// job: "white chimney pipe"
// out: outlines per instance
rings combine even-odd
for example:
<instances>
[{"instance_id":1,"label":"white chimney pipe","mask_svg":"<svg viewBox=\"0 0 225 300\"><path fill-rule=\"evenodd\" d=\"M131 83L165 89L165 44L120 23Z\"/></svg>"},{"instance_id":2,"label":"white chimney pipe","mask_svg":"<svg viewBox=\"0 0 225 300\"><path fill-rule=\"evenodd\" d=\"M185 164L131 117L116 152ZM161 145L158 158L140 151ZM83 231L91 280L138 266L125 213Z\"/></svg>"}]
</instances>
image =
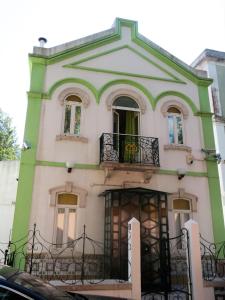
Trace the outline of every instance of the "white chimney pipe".
<instances>
[{"instance_id":1,"label":"white chimney pipe","mask_svg":"<svg viewBox=\"0 0 225 300\"><path fill-rule=\"evenodd\" d=\"M39 40L40 46L41 47L45 47L43 46L47 43L47 39L43 37L39 37L38 42Z\"/></svg>"}]
</instances>

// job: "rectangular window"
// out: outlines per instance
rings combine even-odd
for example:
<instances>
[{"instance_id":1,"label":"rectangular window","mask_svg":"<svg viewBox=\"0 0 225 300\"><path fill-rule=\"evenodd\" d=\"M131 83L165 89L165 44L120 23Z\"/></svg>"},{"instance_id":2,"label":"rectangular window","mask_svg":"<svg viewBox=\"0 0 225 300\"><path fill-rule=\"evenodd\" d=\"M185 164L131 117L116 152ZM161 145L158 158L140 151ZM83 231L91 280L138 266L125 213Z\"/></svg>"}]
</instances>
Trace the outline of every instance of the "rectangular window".
<instances>
[{"instance_id":1,"label":"rectangular window","mask_svg":"<svg viewBox=\"0 0 225 300\"><path fill-rule=\"evenodd\" d=\"M71 105L66 105L65 108L65 112L64 127L64 133L70 133L70 128L71 112Z\"/></svg>"},{"instance_id":2,"label":"rectangular window","mask_svg":"<svg viewBox=\"0 0 225 300\"><path fill-rule=\"evenodd\" d=\"M183 124L181 116L173 114L169 114L171 115L168 115L168 123L169 139L169 143L172 144L182 144L184 143L183 138Z\"/></svg>"},{"instance_id":3,"label":"rectangular window","mask_svg":"<svg viewBox=\"0 0 225 300\"><path fill-rule=\"evenodd\" d=\"M62 244L65 244L70 242L74 240L75 239L76 227L76 209L68 207L63 207L65 208L58 207L57 210L57 221L56 227L57 225L56 232L56 247L58 248L62 247Z\"/></svg>"},{"instance_id":4,"label":"rectangular window","mask_svg":"<svg viewBox=\"0 0 225 300\"><path fill-rule=\"evenodd\" d=\"M75 232L76 216L76 210L74 209L69 209L68 214L68 220L67 237L67 241L70 242L74 240L75 238Z\"/></svg>"},{"instance_id":5,"label":"rectangular window","mask_svg":"<svg viewBox=\"0 0 225 300\"><path fill-rule=\"evenodd\" d=\"M79 135L80 135L81 114L81 108L80 104L73 104L70 103L65 105L64 120L64 125L63 130L64 134Z\"/></svg>"},{"instance_id":6,"label":"rectangular window","mask_svg":"<svg viewBox=\"0 0 225 300\"><path fill-rule=\"evenodd\" d=\"M183 144L183 134L182 125L182 121L181 117L177 116L176 117L176 122L177 138L178 144Z\"/></svg>"},{"instance_id":7,"label":"rectangular window","mask_svg":"<svg viewBox=\"0 0 225 300\"><path fill-rule=\"evenodd\" d=\"M75 109L75 119L74 130L74 134L76 135L80 135L80 124L81 112L81 108L80 106L76 106Z\"/></svg>"},{"instance_id":8,"label":"rectangular window","mask_svg":"<svg viewBox=\"0 0 225 300\"><path fill-rule=\"evenodd\" d=\"M190 214L188 211L187 213L183 212L174 212L174 216L175 230L175 235L176 237L182 234L182 233L181 229L184 228L184 224L190 219ZM183 244L183 242L181 237L180 239L177 243L176 247L178 248L176 249L182 249L183 247L182 242Z\"/></svg>"},{"instance_id":9,"label":"rectangular window","mask_svg":"<svg viewBox=\"0 0 225 300\"><path fill-rule=\"evenodd\" d=\"M65 219L65 208L58 208L57 219L57 228L56 239L56 243L57 245L61 245L63 242L64 227Z\"/></svg>"},{"instance_id":10,"label":"rectangular window","mask_svg":"<svg viewBox=\"0 0 225 300\"><path fill-rule=\"evenodd\" d=\"M173 116L168 116L169 133L169 143L171 144L175 143L174 127L174 120Z\"/></svg>"}]
</instances>

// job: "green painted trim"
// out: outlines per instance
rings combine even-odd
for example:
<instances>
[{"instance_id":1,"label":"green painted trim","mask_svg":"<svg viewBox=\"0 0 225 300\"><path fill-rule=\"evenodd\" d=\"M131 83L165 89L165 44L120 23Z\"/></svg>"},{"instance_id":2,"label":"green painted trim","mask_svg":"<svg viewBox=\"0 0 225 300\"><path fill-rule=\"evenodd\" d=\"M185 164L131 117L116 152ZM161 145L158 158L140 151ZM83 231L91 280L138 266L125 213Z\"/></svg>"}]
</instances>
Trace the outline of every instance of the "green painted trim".
<instances>
[{"instance_id":1,"label":"green painted trim","mask_svg":"<svg viewBox=\"0 0 225 300\"><path fill-rule=\"evenodd\" d=\"M45 65L36 63L33 63L32 66L31 76L30 87L30 92L33 93L42 93L42 87L44 86L44 82L46 67Z\"/></svg>"},{"instance_id":2,"label":"green painted trim","mask_svg":"<svg viewBox=\"0 0 225 300\"><path fill-rule=\"evenodd\" d=\"M166 91L161 93L157 96L155 101L154 108L155 109L157 104L160 100L161 99L166 96L176 96L183 99L190 107L192 109L193 113L197 113L198 110L196 106L193 101L189 97L182 93L177 91L169 90L171 91Z\"/></svg>"},{"instance_id":3,"label":"green painted trim","mask_svg":"<svg viewBox=\"0 0 225 300\"><path fill-rule=\"evenodd\" d=\"M200 105L200 111L208 113L211 113L210 102L209 104L208 93L208 88L207 90L204 86L200 86L199 85L198 90Z\"/></svg>"},{"instance_id":4,"label":"green painted trim","mask_svg":"<svg viewBox=\"0 0 225 300\"><path fill-rule=\"evenodd\" d=\"M66 163L62 162L58 162L42 161L36 161L36 164L40 166L58 167L61 167L66 168ZM100 169L99 165L95 164L75 164L74 167L74 169L91 169L98 170Z\"/></svg>"},{"instance_id":5,"label":"green painted trim","mask_svg":"<svg viewBox=\"0 0 225 300\"><path fill-rule=\"evenodd\" d=\"M225 233L223 212L221 196L219 180L218 169L216 160L208 159L207 158L206 163L208 175L208 180L209 192L211 208L212 219L214 238L215 242L220 242L224 240ZM212 118L207 115L201 115L202 127L203 131L204 147L206 149L215 149L213 130ZM210 105L208 95L208 87L199 86L198 89L200 104L200 111L210 112Z\"/></svg>"},{"instance_id":6,"label":"green painted trim","mask_svg":"<svg viewBox=\"0 0 225 300\"><path fill-rule=\"evenodd\" d=\"M117 47L97 54L89 56L90 57L83 58L73 63L68 64L63 66L64 67L72 68L72 67L85 62L89 61L93 59L107 55L120 50L123 49L128 48L128 46L126 45L118 47Z\"/></svg>"},{"instance_id":7,"label":"green painted trim","mask_svg":"<svg viewBox=\"0 0 225 300\"><path fill-rule=\"evenodd\" d=\"M212 117L214 114L215 113L201 111L197 111L195 114L195 116L205 117L212 118Z\"/></svg>"},{"instance_id":8,"label":"green painted trim","mask_svg":"<svg viewBox=\"0 0 225 300\"><path fill-rule=\"evenodd\" d=\"M29 62L31 65L34 64L47 65L47 58L36 56L38 55L29 54Z\"/></svg>"},{"instance_id":9,"label":"green painted trim","mask_svg":"<svg viewBox=\"0 0 225 300\"><path fill-rule=\"evenodd\" d=\"M141 57L145 60L153 65L159 69L164 72L168 75L172 77L175 81L176 82L186 84L186 83L170 72L155 62L151 60L146 56L141 53L135 49L131 47L128 46L129 49Z\"/></svg>"},{"instance_id":10,"label":"green painted trim","mask_svg":"<svg viewBox=\"0 0 225 300\"><path fill-rule=\"evenodd\" d=\"M104 85L98 90L92 84L85 80L78 78L65 78L65 79L58 81L52 85L49 89L47 93L43 94L39 94L40 95L42 96L42 99L51 99L54 92L57 88L64 84L69 83L78 83L85 86L86 87L92 92L95 98L97 103L99 104L102 94L110 87L114 85L122 84L126 84L134 87L140 90L148 99L153 109L155 110L157 104L160 100L162 98L169 95L176 96L181 98L189 105L195 115L196 114L198 113L198 109L190 98L184 94L181 93L177 91L166 91L160 94L154 99L153 95L142 85L138 82L126 79L119 79L108 82ZM38 97L37 93L32 93L36 99Z\"/></svg>"},{"instance_id":11,"label":"green painted trim","mask_svg":"<svg viewBox=\"0 0 225 300\"><path fill-rule=\"evenodd\" d=\"M50 99L51 99L52 95L57 88L64 84L69 83L77 83L83 85L87 88L92 92L96 99L96 102L98 102L98 92L96 88L90 83L89 82L79 78L65 78L65 79L57 81L57 82L53 84L47 93L46 95L45 93L45 98Z\"/></svg>"},{"instance_id":12,"label":"green painted trim","mask_svg":"<svg viewBox=\"0 0 225 300\"><path fill-rule=\"evenodd\" d=\"M143 48L148 52L153 55L161 61L175 70L186 78L199 85L205 86L209 86L213 81L212 79L208 78L202 78L195 74L190 71L181 64L177 62L172 61L171 59L161 52L159 50L155 49L141 38L141 37L134 34L132 37L132 41L136 43L138 45Z\"/></svg>"},{"instance_id":13,"label":"green painted trim","mask_svg":"<svg viewBox=\"0 0 225 300\"><path fill-rule=\"evenodd\" d=\"M42 93L34 92L27 92L27 94L28 98L33 99L42 99L43 95Z\"/></svg>"},{"instance_id":14,"label":"green painted trim","mask_svg":"<svg viewBox=\"0 0 225 300\"><path fill-rule=\"evenodd\" d=\"M116 71L109 70L105 69L92 68L80 66L67 66L67 68L71 68L75 69L88 71L102 73L118 75L123 76L134 77L147 79L160 81L169 82L180 83L184 84L185 83L177 80L164 78L163 78L151 76L139 74L131 73Z\"/></svg>"},{"instance_id":15,"label":"green painted trim","mask_svg":"<svg viewBox=\"0 0 225 300\"><path fill-rule=\"evenodd\" d=\"M154 98L151 94L144 86L137 82L126 79L117 79L119 80L114 80L107 83L103 86L101 88L99 91L99 102L102 95L105 91L106 90L110 87L114 85L123 84L127 84L132 86L138 89L148 98L150 103L153 108L154 106Z\"/></svg>"},{"instance_id":16,"label":"green painted trim","mask_svg":"<svg viewBox=\"0 0 225 300\"><path fill-rule=\"evenodd\" d=\"M45 61L45 64L49 65L57 63L66 59L68 59L74 56L74 55L78 55L83 53L103 46L107 44L107 45L116 41L120 39L121 35L120 30L116 29L114 33L105 37L97 39L97 40L92 42L88 42L82 45L76 46L73 48L68 50L62 51L56 54L48 56L49 57L42 56L38 57ZM31 60L35 60L37 57L37 55L29 54Z\"/></svg>"},{"instance_id":17,"label":"green painted trim","mask_svg":"<svg viewBox=\"0 0 225 300\"><path fill-rule=\"evenodd\" d=\"M185 176L198 177L208 177L208 176L207 172L202 172L188 171ZM171 175L175 176L173 175L177 176L177 171L175 170L171 170L161 169L157 171L158 174L165 175Z\"/></svg>"},{"instance_id":18,"label":"green painted trim","mask_svg":"<svg viewBox=\"0 0 225 300\"><path fill-rule=\"evenodd\" d=\"M186 83L182 81L171 73L155 62L149 59L149 58L133 48L127 45L122 46L114 48L94 55L92 55L86 58L81 59L71 64L64 65L63 67L70 68L92 71L107 73L122 75L125 75L135 77L139 77L144 78L151 79L181 83L185 84ZM116 52L123 49L128 49L149 63L168 75L173 79L144 75L142 74L128 73L117 71L110 70L106 69L92 68L83 66L79 66L77 65L94 59L100 57Z\"/></svg>"},{"instance_id":19,"label":"green painted trim","mask_svg":"<svg viewBox=\"0 0 225 300\"><path fill-rule=\"evenodd\" d=\"M44 85L44 81L46 66L43 64L32 63L32 70L30 86L30 92L28 92L28 103L26 119L25 131L24 136L24 140L28 141L31 145L31 149L22 152L21 157L19 179L17 193L15 210L12 233L12 240L17 241L27 234L29 229L29 222L32 204L33 183L34 179L35 169L35 165L39 132L40 121L41 111L41 105L42 101L41 98L42 90ZM16 257L16 266L22 269L25 266L19 262L20 257ZM40 96L38 100L38 95ZM23 243L24 241L20 242Z\"/></svg>"},{"instance_id":20,"label":"green painted trim","mask_svg":"<svg viewBox=\"0 0 225 300\"><path fill-rule=\"evenodd\" d=\"M138 23L137 21L121 18L116 18L115 23L116 21L116 28L120 29L121 31L121 27L124 26L131 28L132 32L137 33L138 31Z\"/></svg>"},{"instance_id":21,"label":"green painted trim","mask_svg":"<svg viewBox=\"0 0 225 300\"><path fill-rule=\"evenodd\" d=\"M64 162L60 162L42 161L36 161L36 164L40 166L57 167L59 167L66 168L66 164ZM74 167L74 169L89 169L98 170L102 170L98 164L75 164ZM186 173L186 176L199 177L208 177L208 174L205 172L198 172L190 171ZM169 170L161 169L156 171L157 174L166 175L177 175L177 171L175 170Z\"/></svg>"}]
</instances>

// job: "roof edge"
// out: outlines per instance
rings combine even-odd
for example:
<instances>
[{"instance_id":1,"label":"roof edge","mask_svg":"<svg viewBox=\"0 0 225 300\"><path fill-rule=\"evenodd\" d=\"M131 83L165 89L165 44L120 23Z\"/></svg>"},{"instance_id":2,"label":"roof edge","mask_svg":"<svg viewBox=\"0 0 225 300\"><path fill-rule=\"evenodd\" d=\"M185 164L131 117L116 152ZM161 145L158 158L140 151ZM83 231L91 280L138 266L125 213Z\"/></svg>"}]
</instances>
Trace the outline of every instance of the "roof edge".
<instances>
[{"instance_id":1,"label":"roof edge","mask_svg":"<svg viewBox=\"0 0 225 300\"><path fill-rule=\"evenodd\" d=\"M199 70L195 69L191 66L187 64L175 56L173 55L163 48L159 46L144 36L139 33L138 32L138 37L145 42L151 46L149 47L151 47L157 50L165 56L174 62L178 65L180 65L192 73L193 73L199 77L201 77L205 79L208 79L207 74L208 73L202 70Z\"/></svg>"},{"instance_id":2,"label":"roof edge","mask_svg":"<svg viewBox=\"0 0 225 300\"><path fill-rule=\"evenodd\" d=\"M89 35L85 37L72 41L55 46L54 47L46 48L34 46L33 48L33 52L31 55L39 56L49 58L52 56L56 55L60 55L60 53L64 53L66 51L71 51L78 48L90 43L92 43L110 36L111 35L115 33L115 27L112 27L112 28L99 32L95 34Z\"/></svg>"},{"instance_id":3,"label":"roof edge","mask_svg":"<svg viewBox=\"0 0 225 300\"><path fill-rule=\"evenodd\" d=\"M143 47L148 47L157 53L158 53L161 58L165 57L165 63L170 65L172 67L174 66L177 70L179 72L185 77L200 85L204 85L207 86L211 84L212 80L207 77L207 73L204 71L195 69L182 61L147 38L139 33L138 32L138 25L137 21L129 20L128 19L116 18L113 24L113 27L95 34L90 35L86 37L56 46L51 48L33 47L33 53L28 55L32 61L43 60L39 62L45 64L54 63L63 59L73 51L78 51L83 48L90 49L95 43L96 47L108 41L112 41L112 39L119 39L121 36L121 27L126 26L130 27L132 32L132 40L138 44Z\"/></svg>"},{"instance_id":4,"label":"roof edge","mask_svg":"<svg viewBox=\"0 0 225 300\"><path fill-rule=\"evenodd\" d=\"M204 61L207 60L220 61L225 62L225 52L215 50L206 48L191 64L192 67L195 68Z\"/></svg>"}]
</instances>

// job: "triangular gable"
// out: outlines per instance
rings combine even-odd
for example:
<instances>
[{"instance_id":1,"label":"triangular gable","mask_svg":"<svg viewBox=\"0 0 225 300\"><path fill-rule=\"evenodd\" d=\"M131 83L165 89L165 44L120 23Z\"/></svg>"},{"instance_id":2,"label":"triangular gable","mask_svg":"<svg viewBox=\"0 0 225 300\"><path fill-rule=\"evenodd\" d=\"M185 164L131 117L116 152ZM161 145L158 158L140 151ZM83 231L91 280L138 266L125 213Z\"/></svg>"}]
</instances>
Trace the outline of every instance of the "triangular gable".
<instances>
[{"instance_id":1,"label":"triangular gable","mask_svg":"<svg viewBox=\"0 0 225 300\"><path fill-rule=\"evenodd\" d=\"M31 62L37 60L40 62L40 58L42 59L44 64L53 64L86 52L93 49L96 49L102 46L110 44L121 39L122 35L122 28L127 27L131 28L131 38L134 43L144 49L160 61L164 63L165 66L163 72L170 76L163 76L160 78L171 79L171 77L176 80L173 75L168 73L165 69L166 65L170 67L191 81L198 84L207 86L211 84L212 80L206 77L205 73L201 71L192 68L169 53L138 33L138 29L137 22L134 21L117 18L115 22L114 27L108 30L71 42L51 48L34 47L34 52L30 56ZM85 68L91 68L86 66L81 65L79 66ZM102 70L107 72L107 68ZM147 75L141 73L138 75Z\"/></svg>"},{"instance_id":2,"label":"triangular gable","mask_svg":"<svg viewBox=\"0 0 225 300\"><path fill-rule=\"evenodd\" d=\"M149 79L153 79L165 81L169 81L183 83L180 79L175 76L170 72L152 60L135 49L128 45L123 46L119 47L93 55L87 57L83 59L78 60L74 63L65 65L64 67L84 70L94 72L108 73L112 74L123 75L133 77L137 77ZM132 62L132 64L126 63L128 62Z\"/></svg>"}]
</instances>

